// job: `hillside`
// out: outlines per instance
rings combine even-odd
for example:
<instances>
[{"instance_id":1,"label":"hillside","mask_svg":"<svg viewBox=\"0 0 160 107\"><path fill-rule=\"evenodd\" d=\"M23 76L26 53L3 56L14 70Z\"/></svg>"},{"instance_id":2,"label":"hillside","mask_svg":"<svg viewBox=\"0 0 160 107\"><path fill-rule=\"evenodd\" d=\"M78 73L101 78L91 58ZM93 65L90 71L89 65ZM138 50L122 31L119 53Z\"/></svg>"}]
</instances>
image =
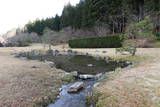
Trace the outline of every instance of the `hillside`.
<instances>
[{"instance_id":1,"label":"hillside","mask_svg":"<svg viewBox=\"0 0 160 107\"><path fill-rule=\"evenodd\" d=\"M35 33L31 33L23 32L19 29L11 29L11 30L4 34L0 37L0 43L2 43L2 44L7 46L8 45L12 46L16 45L18 41L22 41L29 40L33 42L39 42L40 40L39 36Z\"/></svg>"}]
</instances>

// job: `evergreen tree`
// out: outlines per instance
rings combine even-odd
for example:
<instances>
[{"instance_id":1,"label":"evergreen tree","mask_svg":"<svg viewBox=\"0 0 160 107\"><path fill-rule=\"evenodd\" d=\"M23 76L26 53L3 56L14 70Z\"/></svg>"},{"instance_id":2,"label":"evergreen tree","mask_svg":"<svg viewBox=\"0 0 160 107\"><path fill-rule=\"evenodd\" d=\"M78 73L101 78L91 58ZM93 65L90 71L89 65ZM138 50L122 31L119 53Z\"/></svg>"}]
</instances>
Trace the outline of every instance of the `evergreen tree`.
<instances>
[{"instance_id":1,"label":"evergreen tree","mask_svg":"<svg viewBox=\"0 0 160 107\"><path fill-rule=\"evenodd\" d=\"M143 20L146 15L149 15L155 12L160 12L160 1L158 0L80 0L79 4L75 5L77 6L72 6L70 3L64 7L63 11L61 16L56 15L55 17L43 19L41 20L37 19L36 21L27 23L26 27L29 33L34 32L35 32L40 35L42 35L45 28L46 27L52 30L57 31L69 26L76 29L87 28L91 28L98 25L105 24L109 25L110 29L114 33L120 33L124 32L126 25L126 23L130 22Z\"/></svg>"},{"instance_id":2,"label":"evergreen tree","mask_svg":"<svg viewBox=\"0 0 160 107\"><path fill-rule=\"evenodd\" d=\"M73 7L70 3L64 7L61 17L61 26L62 28L70 26L74 27L73 26L75 15L75 9L74 5Z\"/></svg>"},{"instance_id":3,"label":"evergreen tree","mask_svg":"<svg viewBox=\"0 0 160 107\"><path fill-rule=\"evenodd\" d=\"M59 31L60 29L60 16L56 15L55 18L54 17L51 23L52 23L51 26L53 27L49 27L48 25L48 28L52 29L50 30Z\"/></svg>"}]
</instances>

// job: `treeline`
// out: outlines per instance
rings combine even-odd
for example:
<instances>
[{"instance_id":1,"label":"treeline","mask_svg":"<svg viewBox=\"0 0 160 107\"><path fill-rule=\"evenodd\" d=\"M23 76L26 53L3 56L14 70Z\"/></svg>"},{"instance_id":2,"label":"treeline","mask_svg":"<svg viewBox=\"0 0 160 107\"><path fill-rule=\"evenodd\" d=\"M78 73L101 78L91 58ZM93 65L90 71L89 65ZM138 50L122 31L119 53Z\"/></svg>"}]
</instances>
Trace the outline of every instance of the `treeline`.
<instances>
[{"instance_id":1,"label":"treeline","mask_svg":"<svg viewBox=\"0 0 160 107\"><path fill-rule=\"evenodd\" d=\"M80 0L80 1L76 6L72 6L71 4L66 5L64 8L61 16L56 15L55 17L41 20L37 20L33 22L26 24L27 31L30 32L35 32L40 35L42 35L45 28L46 27L50 28L51 30L58 31L64 28L69 26L75 29L87 28L91 28L95 26L107 25L112 32L115 33L120 33L124 32L127 25L127 24L132 22L133 21L139 21L143 19L144 19L144 17L160 11L159 7L160 5L160 4L159 0Z\"/></svg>"},{"instance_id":2,"label":"treeline","mask_svg":"<svg viewBox=\"0 0 160 107\"><path fill-rule=\"evenodd\" d=\"M60 23L61 19L60 21L60 16L56 15L55 17L43 19L41 20L38 19L33 22L29 22L29 23L25 25L27 29L27 30L29 33L34 32L38 34L39 35L43 35L43 32L46 27L51 29L55 31L59 31L60 29Z\"/></svg>"}]
</instances>

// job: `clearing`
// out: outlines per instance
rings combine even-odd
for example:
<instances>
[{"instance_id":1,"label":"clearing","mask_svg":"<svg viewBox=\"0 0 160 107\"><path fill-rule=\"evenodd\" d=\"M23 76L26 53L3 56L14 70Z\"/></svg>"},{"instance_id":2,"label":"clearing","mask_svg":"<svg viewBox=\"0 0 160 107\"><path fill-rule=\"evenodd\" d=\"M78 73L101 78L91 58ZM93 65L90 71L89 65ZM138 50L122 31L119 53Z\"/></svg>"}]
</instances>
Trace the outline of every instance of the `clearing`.
<instances>
[{"instance_id":1,"label":"clearing","mask_svg":"<svg viewBox=\"0 0 160 107\"><path fill-rule=\"evenodd\" d=\"M24 59L19 59L10 54L13 53L26 50L24 51L35 49L40 49L43 47L40 45L32 45L34 46L19 48L18 47L12 48L0 48L0 60L2 64L0 66L0 107L4 107L4 105L7 107L19 107L32 106L32 104L35 99L50 95L50 92L59 87L62 83L61 79L62 74L54 69L49 68L49 66L42 62L36 60L32 61ZM138 49L137 55L141 57L146 56L146 60L141 61L139 65L131 69L116 73L108 78L104 79L98 87L97 90L104 94L99 97L98 107L138 107L144 106L145 107L158 107L160 103L160 60L159 62L160 56L160 49L156 48L148 48L146 49ZM115 50L113 49L72 49L80 52L84 53L88 52L90 54L104 56L109 56L116 57ZM60 45L53 48L62 50L65 46L65 49L69 49L68 47L63 45Z\"/></svg>"}]
</instances>

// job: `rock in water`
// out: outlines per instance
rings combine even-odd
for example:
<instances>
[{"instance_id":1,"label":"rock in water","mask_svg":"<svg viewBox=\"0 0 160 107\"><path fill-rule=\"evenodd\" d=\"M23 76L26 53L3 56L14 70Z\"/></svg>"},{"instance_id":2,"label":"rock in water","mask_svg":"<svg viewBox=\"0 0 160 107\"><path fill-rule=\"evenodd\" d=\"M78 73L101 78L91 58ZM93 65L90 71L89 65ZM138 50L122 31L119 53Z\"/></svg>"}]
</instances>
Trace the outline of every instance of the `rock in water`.
<instances>
[{"instance_id":1,"label":"rock in water","mask_svg":"<svg viewBox=\"0 0 160 107\"><path fill-rule=\"evenodd\" d=\"M96 77L93 75L79 75L79 78L82 79L94 79Z\"/></svg>"},{"instance_id":2,"label":"rock in water","mask_svg":"<svg viewBox=\"0 0 160 107\"><path fill-rule=\"evenodd\" d=\"M79 91L79 90L83 88L84 83L82 82L77 82L72 85L70 87L68 91L68 93L75 93Z\"/></svg>"}]
</instances>

